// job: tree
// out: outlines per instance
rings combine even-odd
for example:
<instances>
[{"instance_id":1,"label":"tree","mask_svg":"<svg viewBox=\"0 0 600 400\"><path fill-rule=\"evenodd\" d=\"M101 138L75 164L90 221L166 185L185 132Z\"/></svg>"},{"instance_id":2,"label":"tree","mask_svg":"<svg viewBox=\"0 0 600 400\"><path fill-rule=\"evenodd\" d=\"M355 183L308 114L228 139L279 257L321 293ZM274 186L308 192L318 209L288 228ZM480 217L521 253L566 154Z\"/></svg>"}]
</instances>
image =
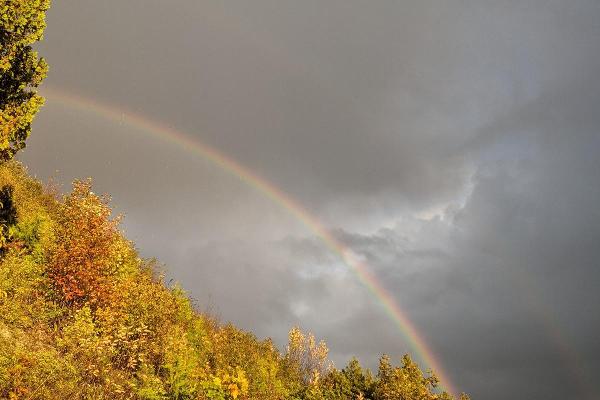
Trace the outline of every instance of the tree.
<instances>
[{"instance_id":1,"label":"tree","mask_svg":"<svg viewBox=\"0 0 600 400\"><path fill-rule=\"evenodd\" d=\"M401 366L395 367L391 364L390 358L385 354L380 359L374 394L374 400L452 400L452 397L446 392L437 393L435 389L438 385L439 381L437 377L431 372L425 375L407 354L403 356ZM467 396L463 394L459 400L468 400Z\"/></svg>"},{"instance_id":2,"label":"tree","mask_svg":"<svg viewBox=\"0 0 600 400\"><path fill-rule=\"evenodd\" d=\"M91 181L75 181L72 193L66 197L59 211L58 226L55 232L56 244L48 256L48 274L52 281L60 299L68 303L81 304L89 301L94 305L100 301L108 299L114 286L110 278L118 272L123 258L120 233L118 229L119 218L111 219L111 211L107 198L95 195L91 190Z\"/></svg>"},{"instance_id":3,"label":"tree","mask_svg":"<svg viewBox=\"0 0 600 400\"><path fill-rule=\"evenodd\" d=\"M45 13L50 4L50 0L1 0L0 5L0 161L5 161L10 159L21 149L25 147L25 141L31 132L31 125L35 115L43 103L43 98L36 93L34 89L40 84L47 74L48 67L45 61L37 56L37 52L33 51L32 45L43 38L43 32L45 28Z\"/></svg>"},{"instance_id":4,"label":"tree","mask_svg":"<svg viewBox=\"0 0 600 400\"><path fill-rule=\"evenodd\" d=\"M284 362L289 375L295 377L295 379L303 384L307 384L318 381L319 379L332 369L332 365L328 358L328 349L324 341L317 343L312 333L305 334L297 327L293 327L288 334L288 342L287 351L284 358Z\"/></svg>"},{"instance_id":5,"label":"tree","mask_svg":"<svg viewBox=\"0 0 600 400\"><path fill-rule=\"evenodd\" d=\"M361 396L365 398L370 398L372 395L373 378L369 370L364 371L357 358L352 358L346 367L342 371L342 372L350 383L353 398L360 398Z\"/></svg>"}]
</instances>

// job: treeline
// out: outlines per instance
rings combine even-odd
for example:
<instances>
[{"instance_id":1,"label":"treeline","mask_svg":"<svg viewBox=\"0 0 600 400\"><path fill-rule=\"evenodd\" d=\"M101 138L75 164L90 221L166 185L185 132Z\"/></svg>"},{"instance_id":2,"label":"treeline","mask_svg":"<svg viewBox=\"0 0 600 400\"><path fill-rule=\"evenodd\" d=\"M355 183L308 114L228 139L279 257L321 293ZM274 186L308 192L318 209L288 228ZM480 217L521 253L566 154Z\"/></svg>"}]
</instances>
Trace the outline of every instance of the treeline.
<instances>
[{"instance_id":1,"label":"treeline","mask_svg":"<svg viewBox=\"0 0 600 400\"><path fill-rule=\"evenodd\" d=\"M407 355L397 367L384 355L374 375L353 358L344 369L338 370L329 362L327 345L295 328L291 330L287 347L281 352L270 339L262 340L229 324L222 324L213 317L197 312L181 288L166 286L153 261L140 258L133 245L119 230L120 217L114 217L106 197L93 194L90 181L76 181L70 194L62 195L31 177L23 166L11 159L25 144L33 119L43 100L34 92L45 76L48 67L30 46L42 37L49 0L0 0L0 398L5 399L294 399L400 399L409 400L451 399L450 394L436 392L437 380L433 374L423 374Z\"/></svg>"},{"instance_id":2,"label":"treeline","mask_svg":"<svg viewBox=\"0 0 600 400\"><path fill-rule=\"evenodd\" d=\"M92 193L90 182L76 182L70 195L60 196L29 176L20 164L10 161L0 165L0 256L0 397L12 399L395 399L450 399L447 393L436 394L437 379L432 375L424 375L407 355L397 367L384 355L374 376L354 359L342 370L335 369L327 358L328 350L325 344L295 328L289 332L289 343L283 353L269 340L258 340L255 336L196 311L180 287L166 287L152 261L141 259L132 244L119 231L119 217L113 218L107 198Z\"/></svg>"}]
</instances>

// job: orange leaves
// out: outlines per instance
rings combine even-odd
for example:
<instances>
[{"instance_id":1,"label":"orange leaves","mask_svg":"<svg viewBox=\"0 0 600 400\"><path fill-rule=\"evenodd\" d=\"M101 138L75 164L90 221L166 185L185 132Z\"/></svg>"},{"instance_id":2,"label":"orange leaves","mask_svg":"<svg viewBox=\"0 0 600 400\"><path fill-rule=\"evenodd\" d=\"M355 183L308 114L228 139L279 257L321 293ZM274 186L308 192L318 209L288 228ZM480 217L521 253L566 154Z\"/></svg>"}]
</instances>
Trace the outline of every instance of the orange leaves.
<instances>
[{"instance_id":1,"label":"orange leaves","mask_svg":"<svg viewBox=\"0 0 600 400\"><path fill-rule=\"evenodd\" d=\"M65 302L78 304L88 301L93 304L108 296L110 289L109 279L115 272L119 255L119 244L121 237L117 228L119 220L110 218L111 210L107 203L108 199L95 195L91 190L91 185L89 181L85 182L76 181L72 192L65 200L60 209L58 225L55 233L56 237L56 244L50 254L47 270L56 290Z\"/></svg>"},{"instance_id":2,"label":"orange leaves","mask_svg":"<svg viewBox=\"0 0 600 400\"><path fill-rule=\"evenodd\" d=\"M158 399L265 400L300 399L308 400L391 399L422 399L450 400L450 395L434 391L437 380L432 374L423 374L409 358L404 358L401 366L394 367L387 357L382 359L378 375L374 377L354 360L342 371L335 370L328 358L328 346L296 327L290 331L286 352L281 354L270 340L261 340L231 324L221 325L216 319L195 312L190 301L181 289L166 287L162 278L155 275L152 262L140 260L133 247L118 230L119 218L112 218L107 198L94 195L89 182L75 182L73 192L59 201L56 195L46 192L15 163L0 165L0 190L4 185L14 187L14 191L5 190L0 221L10 229L4 230L11 244L0 258L0 398L69 398Z\"/></svg>"}]
</instances>

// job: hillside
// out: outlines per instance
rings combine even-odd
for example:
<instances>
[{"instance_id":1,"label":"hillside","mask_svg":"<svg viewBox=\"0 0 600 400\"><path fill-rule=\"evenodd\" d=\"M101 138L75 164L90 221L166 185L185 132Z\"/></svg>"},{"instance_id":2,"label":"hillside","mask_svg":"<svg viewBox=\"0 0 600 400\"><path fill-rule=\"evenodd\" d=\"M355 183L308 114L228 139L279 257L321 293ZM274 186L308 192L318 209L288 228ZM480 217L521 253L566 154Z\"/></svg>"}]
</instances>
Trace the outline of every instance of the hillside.
<instances>
[{"instance_id":1,"label":"hillside","mask_svg":"<svg viewBox=\"0 0 600 400\"><path fill-rule=\"evenodd\" d=\"M381 357L379 372L374 376L353 359L343 370L335 369L328 360L326 345L294 327L289 334L289 344L282 354L269 339L260 341L253 335L195 311L181 288L165 286L150 260L141 259L133 246L118 229L120 217L113 217L106 197L93 194L89 181L75 182L71 193L62 197L29 176L22 165L13 161L0 165L1 222L2 226L0 272L0 397L14 399L76 398L81 399L343 399L363 398L382 399L448 399L447 393L435 394L436 377L423 375L407 355L399 367L393 367L387 357Z\"/></svg>"}]
</instances>

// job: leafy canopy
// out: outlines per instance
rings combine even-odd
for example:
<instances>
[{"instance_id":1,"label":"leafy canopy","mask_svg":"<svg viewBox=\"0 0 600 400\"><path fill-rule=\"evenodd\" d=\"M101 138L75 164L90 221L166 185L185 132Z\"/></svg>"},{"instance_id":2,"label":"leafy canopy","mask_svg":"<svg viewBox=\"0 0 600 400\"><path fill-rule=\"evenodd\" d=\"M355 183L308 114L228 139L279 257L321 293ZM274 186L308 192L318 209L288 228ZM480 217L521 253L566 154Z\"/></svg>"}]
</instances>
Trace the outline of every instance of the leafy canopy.
<instances>
[{"instance_id":1,"label":"leafy canopy","mask_svg":"<svg viewBox=\"0 0 600 400\"><path fill-rule=\"evenodd\" d=\"M304 400L450 400L451 396L437 389L438 379L431 373L423 373L407 355L397 367L384 355L375 376L354 358L344 369L337 370L330 361L326 344L297 328L290 329L286 351L280 352L270 339L262 340L230 324L221 324L214 317L197 312L180 288L166 286L151 261L140 258L131 242L125 239L119 228L120 217L113 217L107 197L94 194L89 181L76 181L70 194L61 197L46 189L13 160L0 165L0 188L12 188L0 190L0 220L2 224L0 254L0 398L17 399L75 398L91 399Z\"/></svg>"},{"instance_id":2,"label":"leafy canopy","mask_svg":"<svg viewBox=\"0 0 600 400\"><path fill-rule=\"evenodd\" d=\"M1 0L0 5L0 161L5 161L12 158L19 150L25 147L25 141L31 132L31 125L35 115L43 103L43 98L35 93L35 89L46 76L48 68L47 63L36 54L31 45L42 39L45 26L45 13L50 4L50 0Z\"/></svg>"}]
</instances>

